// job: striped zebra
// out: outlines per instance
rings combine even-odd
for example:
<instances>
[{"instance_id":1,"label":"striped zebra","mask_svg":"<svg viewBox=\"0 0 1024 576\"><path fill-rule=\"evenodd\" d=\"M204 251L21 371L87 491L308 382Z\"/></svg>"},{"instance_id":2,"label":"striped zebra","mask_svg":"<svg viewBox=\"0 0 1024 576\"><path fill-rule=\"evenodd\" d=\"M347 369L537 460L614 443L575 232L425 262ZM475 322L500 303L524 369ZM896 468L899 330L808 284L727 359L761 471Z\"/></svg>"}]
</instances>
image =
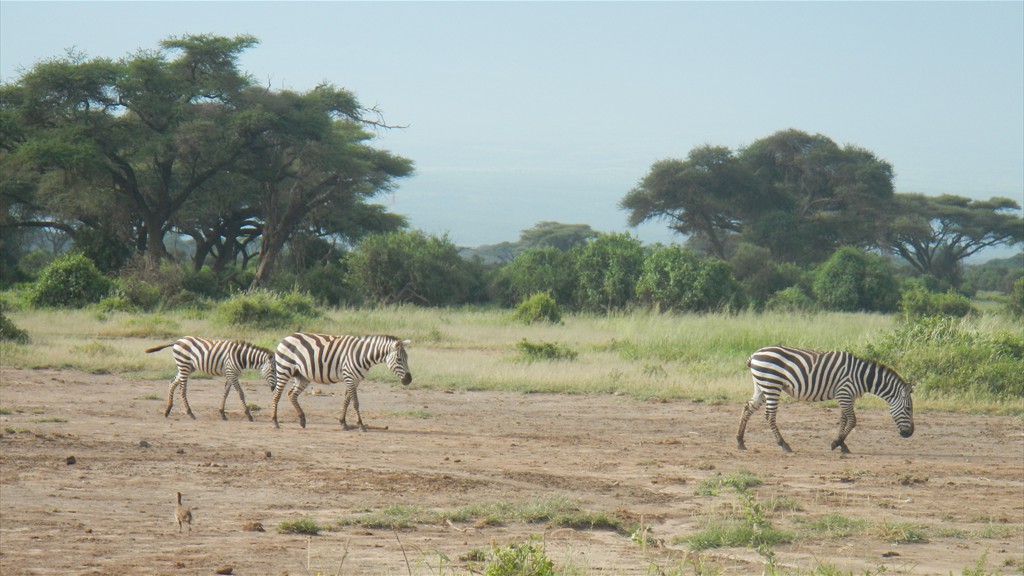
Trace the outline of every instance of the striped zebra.
<instances>
[{"instance_id":1,"label":"striped zebra","mask_svg":"<svg viewBox=\"0 0 1024 576\"><path fill-rule=\"evenodd\" d=\"M170 383L165 414L167 418L172 408L174 391L179 385L183 404L188 415L195 419L187 398L187 389L188 379L192 372L197 371L213 375L227 375L220 411L222 419L227 420L225 409L226 400L232 387L237 391L249 421L254 421L239 382L239 376L242 371L248 369L258 370L273 390L274 386L274 356L271 351L244 341L236 340L211 340L187 335L175 342L147 349L145 353L152 353L173 346L172 350L178 373Z\"/></svg>"},{"instance_id":2,"label":"striped zebra","mask_svg":"<svg viewBox=\"0 0 1024 576\"><path fill-rule=\"evenodd\" d=\"M811 401L837 400L841 408L838 437L831 444L832 449L839 447L843 453L849 453L845 440L856 424L854 401L867 392L883 398L889 405L891 415L903 438L910 437L914 431L912 394L914 386L906 382L893 370L883 365L858 358L848 352L821 352L781 346L770 346L758 350L746 362L753 376L754 390L752 398L745 404L737 435L738 449L744 450L744 433L749 418L764 404L768 423L782 449L786 452L792 451L782 436L776 423L776 411L783 391L800 400Z\"/></svg>"},{"instance_id":3,"label":"striped zebra","mask_svg":"<svg viewBox=\"0 0 1024 576\"><path fill-rule=\"evenodd\" d=\"M383 335L367 336L337 336L303 333L295 333L281 340L277 348L276 357L277 370L272 413L273 425L278 426L277 414L279 399L285 387L292 378L296 379L289 392L291 402L298 414L301 427L305 428L306 418L297 398L311 381L323 384L343 382L346 387L339 422L347 430L352 428L345 422L350 401L354 406L357 417L357 425L363 432L367 429L361 418L357 393L357 387L372 366L384 363L401 381L404 386L412 381L405 345L411 341Z\"/></svg>"}]
</instances>

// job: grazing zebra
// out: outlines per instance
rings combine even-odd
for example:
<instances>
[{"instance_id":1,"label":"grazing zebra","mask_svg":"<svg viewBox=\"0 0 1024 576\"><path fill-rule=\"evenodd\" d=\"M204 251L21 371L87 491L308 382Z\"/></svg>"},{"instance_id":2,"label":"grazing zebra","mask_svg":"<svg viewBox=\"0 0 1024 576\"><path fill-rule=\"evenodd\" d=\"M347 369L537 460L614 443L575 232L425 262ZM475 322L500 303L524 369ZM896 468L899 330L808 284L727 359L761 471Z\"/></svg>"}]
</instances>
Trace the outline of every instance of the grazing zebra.
<instances>
[{"instance_id":1,"label":"grazing zebra","mask_svg":"<svg viewBox=\"0 0 1024 576\"><path fill-rule=\"evenodd\" d=\"M400 379L403 385L408 385L412 380L405 345L411 341L383 335L371 336L337 336L303 333L294 333L281 341L277 347L276 358L277 369L272 414L273 425L278 426L277 413L280 396L291 378L295 377L296 381L289 392L289 397L298 414L301 427L305 427L306 422L305 415L298 402L299 395L310 382L325 384L343 382L346 387L339 423L347 430L352 428L346 424L347 410L350 402L354 405L358 428L366 430L360 414L357 387L372 366L383 363Z\"/></svg>"},{"instance_id":2,"label":"grazing zebra","mask_svg":"<svg viewBox=\"0 0 1024 576\"><path fill-rule=\"evenodd\" d=\"M910 437L914 431L912 398L913 386L902 379L895 371L881 364L860 359L847 352L820 352L780 346L770 346L757 351L746 361L755 381L753 397L745 404L737 435L738 448L744 450L744 433L749 418L764 404L768 423L782 449L786 452L792 451L782 436L776 423L776 416L780 395L783 391L800 400L811 401L838 400L841 410L838 436L831 444L832 449L839 447L843 453L849 453L845 440L856 424L854 401L867 392L883 398L889 405L891 415L903 438Z\"/></svg>"},{"instance_id":3,"label":"grazing zebra","mask_svg":"<svg viewBox=\"0 0 1024 576\"><path fill-rule=\"evenodd\" d=\"M191 418L196 419L187 400L187 388L188 378L194 370L214 375L227 375L220 411L221 418L226 420L225 408L226 400L232 387L237 391L249 421L254 421L239 382L239 374L246 369L259 370L272 389L274 388L274 356L271 351L244 341L236 340L211 340L188 336L171 343L147 349L148 354L173 346L173 353L178 372L170 384L165 412L166 418L172 409L174 390L180 386L182 400L187 413Z\"/></svg>"}]
</instances>

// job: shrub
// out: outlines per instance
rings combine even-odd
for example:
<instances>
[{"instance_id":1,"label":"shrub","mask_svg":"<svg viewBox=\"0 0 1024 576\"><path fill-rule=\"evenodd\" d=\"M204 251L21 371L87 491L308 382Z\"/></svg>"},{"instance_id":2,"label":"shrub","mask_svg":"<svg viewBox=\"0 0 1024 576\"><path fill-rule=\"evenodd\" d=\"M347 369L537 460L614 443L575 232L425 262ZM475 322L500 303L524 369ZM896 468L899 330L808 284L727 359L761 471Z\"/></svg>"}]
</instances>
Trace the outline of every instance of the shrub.
<instances>
[{"instance_id":1,"label":"shrub","mask_svg":"<svg viewBox=\"0 0 1024 576\"><path fill-rule=\"evenodd\" d=\"M520 352L521 356L525 361L530 362L544 360L575 360L578 356L577 352L559 344L546 342L536 343L532 343L524 339L517 343L517 348Z\"/></svg>"},{"instance_id":2,"label":"shrub","mask_svg":"<svg viewBox=\"0 0 1024 576\"><path fill-rule=\"evenodd\" d=\"M623 308L633 301L636 293L636 280L640 275L643 267L644 253L641 242L627 234L602 234L584 246L573 250L575 269L579 281L578 288L579 304L581 308L594 311L605 312Z\"/></svg>"},{"instance_id":3,"label":"shrub","mask_svg":"<svg viewBox=\"0 0 1024 576\"><path fill-rule=\"evenodd\" d=\"M573 263L573 254L552 247L527 249L518 255L512 262L501 268L492 285L494 291L499 293L497 297L503 304L511 305L539 292L547 292L557 301L572 307L578 279Z\"/></svg>"},{"instance_id":4,"label":"shrub","mask_svg":"<svg viewBox=\"0 0 1024 576\"><path fill-rule=\"evenodd\" d=\"M528 299L523 301L516 309L515 316L518 320L528 324L532 323L541 322L559 323L561 320L561 314L557 304L554 299L549 294L541 292L535 294Z\"/></svg>"},{"instance_id":5,"label":"shrub","mask_svg":"<svg viewBox=\"0 0 1024 576\"><path fill-rule=\"evenodd\" d=\"M920 287L916 286L903 292L901 300L901 312L908 317L937 316L948 316L960 318L976 312L969 299L962 295L952 291L944 293L935 293L927 291Z\"/></svg>"},{"instance_id":6,"label":"shrub","mask_svg":"<svg viewBox=\"0 0 1024 576\"><path fill-rule=\"evenodd\" d=\"M865 357L898 367L906 376L919 384L918 389L923 392L1000 399L1018 399L1024 396L1024 338L1018 333L983 333L973 326L968 318L959 319L946 316L909 318L894 329L866 346Z\"/></svg>"},{"instance_id":7,"label":"shrub","mask_svg":"<svg viewBox=\"0 0 1024 576\"><path fill-rule=\"evenodd\" d=\"M301 518L297 520L287 521L281 522L277 527L277 531L280 533L305 534L312 535L318 535L324 528L311 518Z\"/></svg>"},{"instance_id":8,"label":"shrub","mask_svg":"<svg viewBox=\"0 0 1024 576\"><path fill-rule=\"evenodd\" d=\"M660 310L680 310L704 312L718 309L737 304L741 291L739 285L733 277L731 267L725 262L715 259L701 259L688 250L674 246L659 246L649 253L644 260L641 273L636 286L637 297L643 302Z\"/></svg>"},{"instance_id":9,"label":"shrub","mask_svg":"<svg viewBox=\"0 0 1024 576\"><path fill-rule=\"evenodd\" d=\"M493 558L484 569L484 575L489 576L555 576L556 572L553 562L547 557L545 549L541 543L532 540L522 544L512 544L504 548L494 547L492 551Z\"/></svg>"},{"instance_id":10,"label":"shrub","mask_svg":"<svg viewBox=\"0 0 1024 576\"><path fill-rule=\"evenodd\" d=\"M1007 304L1007 308L1010 313L1018 317L1024 316L1024 276L1014 282L1012 291L1010 294Z\"/></svg>"},{"instance_id":11,"label":"shrub","mask_svg":"<svg viewBox=\"0 0 1024 576\"><path fill-rule=\"evenodd\" d=\"M812 298L805 293L799 286L792 286L771 295L766 304L766 310L785 312L806 312L813 311L816 306Z\"/></svg>"},{"instance_id":12,"label":"shrub","mask_svg":"<svg viewBox=\"0 0 1024 576\"><path fill-rule=\"evenodd\" d=\"M99 302L99 307L105 311L120 311L129 312L154 310L158 307L162 298L161 289L137 277L129 276L120 278L114 282L114 291L108 296Z\"/></svg>"},{"instance_id":13,"label":"shrub","mask_svg":"<svg viewBox=\"0 0 1024 576\"><path fill-rule=\"evenodd\" d=\"M813 289L818 302L823 308L830 310L856 312L861 311L894 312L899 304L899 287L889 264L879 256L866 253L852 247L845 247L838 250L824 263L815 276Z\"/></svg>"},{"instance_id":14,"label":"shrub","mask_svg":"<svg viewBox=\"0 0 1024 576\"><path fill-rule=\"evenodd\" d=\"M31 301L34 306L47 307L79 308L98 301L110 291L112 284L111 280L102 275L91 260L79 253L69 253L60 257L48 266L34 285Z\"/></svg>"},{"instance_id":15,"label":"shrub","mask_svg":"<svg viewBox=\"0 0 1024 576\"><path fill-rule=\"evenodd\" d=\"M0 340L7 341L12 341L21 344L27 344L29 340L28 332L18 327L0 309Z\"/></svg>"},{"instance_id":16,"label":"shrub","mask_svg":"<svg viewBox=\"0 0 1024 576\"><path fill-rule=\"evenodd\" d=\"M225 323L236 326L248 326L260 329L273 329L290 327L309 319L318 317L320 314L312 297L302 293L294 292L283 294L268 291L258 290L237 295L221 303L216 310L219 319Z\"/></svg>"}]
</instances>

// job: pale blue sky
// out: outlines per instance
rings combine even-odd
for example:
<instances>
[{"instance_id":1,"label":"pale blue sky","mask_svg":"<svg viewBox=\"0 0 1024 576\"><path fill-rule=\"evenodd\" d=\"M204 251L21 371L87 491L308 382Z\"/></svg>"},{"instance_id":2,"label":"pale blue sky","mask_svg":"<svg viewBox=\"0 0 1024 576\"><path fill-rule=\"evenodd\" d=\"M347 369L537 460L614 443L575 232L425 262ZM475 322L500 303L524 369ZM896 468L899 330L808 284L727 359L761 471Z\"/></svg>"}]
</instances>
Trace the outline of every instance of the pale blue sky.
<instances>
[{"instance_id":1,"label":"pale blue sky","mask_svg":"<svg viewBox=\"0 0 1024 576\"><path fill-rule=\"evenodd\" d=\"M1024 195L1024 2L863 2L674 2L458 3L436 2L4 2L0 2L0 77L8 82L39 60L61 55L71 46L89 56L120 58L140 49L155 49L161 39L181 34L255 35L262 43L244 54L240 66L269 87L305 91L325 80L353 91L364 105L382 108L387 122L409 128L381 133L377 145L414 160L418 171L385 201L418 228L468 246L518 239L520 231L544 220L588 224L601 231L631 231L646 242L678 240L660 223L629 229L618 203L659 158L684 157L693 147L707 143L738 148L783 129L794 128L870 149L895 167L897 191L1022 199Z\"/></svg>"}]
</instances>

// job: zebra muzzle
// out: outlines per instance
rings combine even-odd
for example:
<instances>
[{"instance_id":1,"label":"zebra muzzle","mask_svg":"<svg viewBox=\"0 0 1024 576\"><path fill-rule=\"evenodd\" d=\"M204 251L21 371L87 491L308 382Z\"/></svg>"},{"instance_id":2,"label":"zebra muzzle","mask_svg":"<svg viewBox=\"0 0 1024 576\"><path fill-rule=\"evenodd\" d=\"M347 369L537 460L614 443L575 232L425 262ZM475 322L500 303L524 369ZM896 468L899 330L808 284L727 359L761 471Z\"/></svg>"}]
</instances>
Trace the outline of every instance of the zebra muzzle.
<instances>
[{"instance_id":1,"label":"zebra muzzle","mask_svg":"<svg viewBox=\"0 0 1024 576\"><path fill-rule=\"evenodd\" d=\"M411 373L406 373L402 378L401 383L404 385L408 385L412 382L412 377Z\"/></svg>"}]
</instances>

